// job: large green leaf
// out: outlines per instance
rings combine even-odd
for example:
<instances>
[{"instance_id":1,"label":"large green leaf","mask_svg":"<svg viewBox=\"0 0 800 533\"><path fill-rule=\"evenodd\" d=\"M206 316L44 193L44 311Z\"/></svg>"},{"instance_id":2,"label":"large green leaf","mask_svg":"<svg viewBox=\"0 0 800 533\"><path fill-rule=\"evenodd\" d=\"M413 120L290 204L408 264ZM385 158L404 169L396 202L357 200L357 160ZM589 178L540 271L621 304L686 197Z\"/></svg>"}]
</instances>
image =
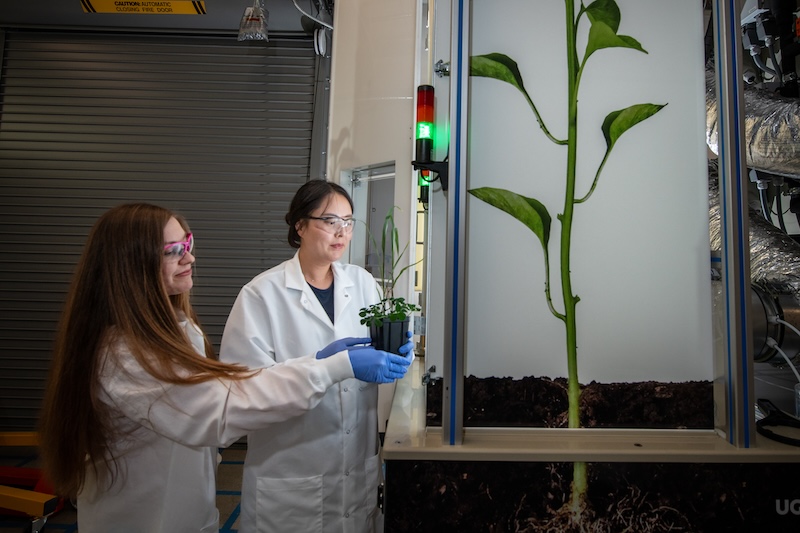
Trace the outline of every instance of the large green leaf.
<instances>
[{"instance_id":1,"label":"large green leaf","mask_svg":"<svg viewBox=\"0 0 800 533\"><path fill-rule=\"evenodd\" d=\"M491 53L491 54L472 56L470 59L470 76L493 78L508 83L514 86L522 92L529 99L528 95L524 87L523 81L516 62L506 55L498 53Z\"/></svg>"},{"instance_id":2,"label":"large green leaf","mask_svg":"<svg viewBox=\"0 0 800 533\"><path fill-rule=\"evenodd\" d=\"M637 124L652 116L663 108L666 104L661 105L648 103L646 104L637 104L624 109L609 113L605 119L602 126L602 131L607 143L607 149L609 152L616 142L622 134Z\"/></svg>"},{"instance_id":3,"label":"large green leaf","mask_svg":"<svg viewBox=\"0 0 800 533\"><path fill-rule=\"evenodd\" d=\"M634 49L642 52L647 53L636 39L629 36L617 35L615 30L606 23L600 20L592 21L584 59L584 64L589 56L596 51L605 48L613 48L617 47Z\"/></svg>"},{"instance_id":4,"label":"large green leaf","mask_svg":"<svg viewBox=\"0 0 800 533\"><path fill-rule=\"evenodd\" d=\"M589 5L585 10L591 22L603 22L615 33L618 31L621 15L619 8L614 0L597 0Z\"/></svg>"},{"instance_id":5,"label":"large green leaf","mask_svg":"<svg viewBox=\"0 0 800 533\"><path fill-rule=\"evenodd\" d=\"M546 251L549 239L551 218L544 205L534 199L525 197L510 191L503 189L488 187L483 187L469 190L468 192L477 198L509 214L521 222L536 234Z\"/></svg>"}]
</instances>

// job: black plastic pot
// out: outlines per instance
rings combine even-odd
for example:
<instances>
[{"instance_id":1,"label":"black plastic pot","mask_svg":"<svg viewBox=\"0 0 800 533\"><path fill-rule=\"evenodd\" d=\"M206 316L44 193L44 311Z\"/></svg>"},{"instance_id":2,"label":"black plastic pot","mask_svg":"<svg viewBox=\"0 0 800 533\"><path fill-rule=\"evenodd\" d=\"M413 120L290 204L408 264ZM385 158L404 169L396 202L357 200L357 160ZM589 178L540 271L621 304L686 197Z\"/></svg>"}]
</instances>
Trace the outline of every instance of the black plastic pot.
<instances>
[{"instance_id":1,"label":"black plastic pot","mask_svg":"<svg viewBox=\"0 0 800 533\"><path fill-rule=\"evenodd\" d=\"M407 334L410 320L407 318L401 321L388 321L384 320L381 326L370 326L370 333L372 341L372 345L378 350L399 354L399 348L408 342Z\"/></svg>"}]
</instances>

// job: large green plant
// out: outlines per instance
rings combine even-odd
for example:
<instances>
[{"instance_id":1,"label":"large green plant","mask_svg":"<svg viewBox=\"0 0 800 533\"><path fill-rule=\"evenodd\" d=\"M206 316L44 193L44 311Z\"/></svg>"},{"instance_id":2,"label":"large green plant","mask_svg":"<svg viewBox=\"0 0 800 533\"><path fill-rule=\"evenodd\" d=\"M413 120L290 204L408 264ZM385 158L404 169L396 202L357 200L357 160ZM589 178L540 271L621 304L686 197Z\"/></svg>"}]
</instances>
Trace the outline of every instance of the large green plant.
<instances>
[{"instance_id":1,"label":"large green plant","mask_svg":"<svg viewBox=\"0 0 800 533\"><path fill-rule=\"evenodd\" d=\"M398 231L395 225L393 214L396 206L392 206L384 219L379 244L373 235L367 231L374 249L379 251L379 283L381 291L381 299L377 303L361 309L359 313L361 324L380 327L384 321L401 321L406 319L414 312L420 310L418 306L406 301L403 297L394 297L394 290L400 277L410 268L416 265L420 261L398 269L403 256L409 247L408 242L401 250ZM389 266L387 272L387 261Z\"/></svg>"},{"instance_id":2,"label":"large green plant","mask_svg":"<svg viewBox=\"0 0 800 533\"><path fill-rule=\"evenodd\" d=\"M565 325L568 366L568 424L570 428L580 427L580 389L577 366L577 331L576 308L579 298L573 292L571 260L571 240L575 207L588 200L596 188L602 171L615 145L621 136L635 125L651 117L665 106L648 103L635 105L608 113L601 127L606 144L605 153L598 167L590 188L581 195L576 190L576 173L578 126L578 100L581 78L588 61L598 51L605 48L625 48L638 52L647 53L635 38L617 33L621 17L620 10L615 0L596 0L587 6L581 1L565 0L566 14L566 51L568 84L567 139L560 139L551 134L531 97L526 90L516 62L504 54L494 53L470 57L470 76L490 78L510 84L518 90L530 106L544 135L554 144L565 147L567 151L565 199L562 212L556 217L560 223L560 271L563 310L557 310L551 295L549 243L552 219L546 207L537 200L505 189L489 187L476 188L468 191L475 197L509 214L530 229L536 236L542 247L545 267L545 293L548 306L552 314ZM572 512L577 515L584 509L588 478L585 463L574 463L570 505ZM580 23L586 23L590 24L587 43L581 60L577 48L577 36Z\"/></svg>"}]
</instances>

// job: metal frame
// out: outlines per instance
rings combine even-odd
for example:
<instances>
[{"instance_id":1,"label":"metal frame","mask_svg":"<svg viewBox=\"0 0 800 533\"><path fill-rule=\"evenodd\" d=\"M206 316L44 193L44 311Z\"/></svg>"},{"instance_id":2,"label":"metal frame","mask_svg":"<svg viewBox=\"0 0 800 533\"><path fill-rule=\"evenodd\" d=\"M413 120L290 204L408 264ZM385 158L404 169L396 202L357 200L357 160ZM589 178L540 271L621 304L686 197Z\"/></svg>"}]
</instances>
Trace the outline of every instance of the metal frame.
<instances>
[{"instance_id":1,"label":"metal frame","mask_svg":"<svg viewBox=\"0 0 800 533\"><path fill-rule=\"evenodd\" d=\"M755 428L754 422L753 373L751 325L748 310L750 299L750 268L746 157L742 144L745 129L743 120L744 102L742 72L740 17L741 6L737 0L713 0L713 11L716 78L719 130L719 179L722 249L722 267L726 307L726 366L724 375L726 386L727 416L722 427L716 428L725 433L728 441L735 446L746 448L752 446Z\"/></svg>"},{"instance_id":2,"label":"metal frame","mask_svg":"<svg viewBox=\"0 0 800 533\"><path fill-rule=\"evenodd\" d=\"M450 184L447 201L448 209L445 314L445 326L442 421L443 425L443 441L452 445L461 444L463 440L463 390L465 335L465 296L466 196L466 181L468 97L470 12L468 0L453 0L451 29L452 35L451 49L450 102L451 131L449 168Z\"/></svg>"}]
</instances>

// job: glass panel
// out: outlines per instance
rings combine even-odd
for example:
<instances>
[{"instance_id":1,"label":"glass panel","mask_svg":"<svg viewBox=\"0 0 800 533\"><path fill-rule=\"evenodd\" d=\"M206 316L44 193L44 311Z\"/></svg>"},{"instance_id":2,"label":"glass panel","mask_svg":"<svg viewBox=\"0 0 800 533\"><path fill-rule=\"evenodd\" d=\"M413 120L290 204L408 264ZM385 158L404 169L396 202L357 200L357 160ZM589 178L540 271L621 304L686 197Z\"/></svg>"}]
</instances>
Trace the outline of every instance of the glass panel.
<instances>
[{"instance_id":1,"label":"glass panel","mask_svg":"<svg viewBox=\"0 0 800 533\"><path fill-rule=\"evenodd\" d=\"M698 2L618 2L618 13L606 2L588 15L561 3L472 2L470 107L469 118L467 332L464 426L713 428L712 309L708 236L708 180L704 128L705 124L702 7ZM574 37L564 19L578 22ZM674 27L687 29L680 39L675 39Z\"/></svg>"}]
</instances>

